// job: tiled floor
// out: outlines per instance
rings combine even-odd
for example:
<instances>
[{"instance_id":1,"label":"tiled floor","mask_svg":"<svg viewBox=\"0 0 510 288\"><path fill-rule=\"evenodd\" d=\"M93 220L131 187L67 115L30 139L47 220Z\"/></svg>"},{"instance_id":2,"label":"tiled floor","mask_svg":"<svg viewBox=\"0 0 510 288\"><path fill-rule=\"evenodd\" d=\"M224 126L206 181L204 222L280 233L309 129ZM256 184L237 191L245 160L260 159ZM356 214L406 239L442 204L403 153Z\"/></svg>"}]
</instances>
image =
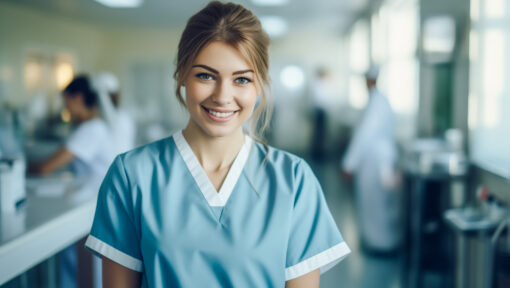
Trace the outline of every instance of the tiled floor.
<instances>
[{"instance_id":1,"label":"tiled floor","mask_svg":"<svg viewBox=\"0 0 510 288\"><path fill-rule=\"evenodd\" d=\"M402 287L401 282L402 275L401 270L402 267L401 262L398 258L384 258L365 255L360 249L358 230L356 226L356 219L355 212L353 208L353 192L352 187L342 181L335 161L331 161L326 163L310 163L321 184L330 209L342 234L352 251L350 255L340 263L326 273L321 276L321 287L326 288L335 288L339 287L356 288L398 288Z\"/></svg>"}]
</instances>

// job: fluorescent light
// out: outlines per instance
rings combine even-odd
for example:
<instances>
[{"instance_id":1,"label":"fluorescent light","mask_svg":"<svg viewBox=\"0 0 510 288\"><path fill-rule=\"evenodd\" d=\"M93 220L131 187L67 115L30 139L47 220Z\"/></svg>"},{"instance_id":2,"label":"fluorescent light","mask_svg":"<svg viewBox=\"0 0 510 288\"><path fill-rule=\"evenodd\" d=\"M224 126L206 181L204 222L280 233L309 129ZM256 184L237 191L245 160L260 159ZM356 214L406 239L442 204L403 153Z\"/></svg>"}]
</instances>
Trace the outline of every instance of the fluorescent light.
<instances>
[{"instance_id":1,"label":"fluorescent light","mask_svg":"<svg viewBox=\"0 0 510 288\"><path fill-rule=\"evenodd\" d=\"M290 1L288 0L252 0L252 3L259 6L279 6L287 4Z\"/></svg>"},{"instance_id":2,"label":"fluorescent light","mask_svg":"<svg viewBox=\"0 0 510 288\"><path fill-rule=\"evenodd\" d=\"M478 60L479 49L479 45L478 34L476 31L472 30L471 29L469 36L469 59L474 62Z\"/></svg>"},{"instance_id":3,"label":"fluorescent light","mask_svg":"<svg viewBox=\"0 0 510 288\"><path fill-rule=\"evenodd\" d=\"M485 11L487 18L493 19L498 18L503 18L505 15L505 4L506 0L486 0L485 3Z\"/></svg>"},{"instance_id":4,"label":"fluorescent light","mask_svg":"<svg viewBox=\"0 0 510 288\"><path fill-rule=\"evenodd\" d=\"M281 17L277 16L261 16L260 19L263 28L270 37L275 38L282 36L288 31L288 25L286 21Z\"/></svg>"},{"instance_id":5,"label":"fluorescent light","mask_svg":"<svg viewBox=\"0 0 510 288\"><path fill-rule=\"evenodd\" d=\"M115 8L132 8L141 6L143 0L94 0L97 2L105 6Z\"/></svg>"},{"instance_id":6,"label":"fluorescent light","mask_svg":"<svg viewBox=\"0 0 510 288\"><path fill-rule=\"evenodd\" d=\"M450 54L454 50L455 42L455 20L450 16L437 16L425 20L424 29L424 48L425 52L430 53L441 53Z\"/></svg>"},{"instance_id":7,"label":"fluorescent light","mask_svg":"<svg viewBox=\"0 0 510 288\"><path fill-rule=\"evenodd\" d=\"M483 43L483 63L482 78L483 84L482 88L483 94L483 113L484 123L486 128L495 128L502 125L501 112L502 111L501 104L504 103L501 97L505 91L505 62L506 64L505 55L507 50L505 48L505 35L506 31L501 28L491 28L484 31L485 33Z\"/></svg>"},{"instance_id":8,"label":"fluorescent light","mask_svg":"<svg viewBox=\"0 0 510 288\"><path fill-rule=\"evenodd\" d=\"M471 19L474 21L478 21L479 17L479 7L480 3L478 2L481 0L471 0L470 5L470 11Z\"/></svg>"},{"instance_id":9,"label":"fluorescent light","mask_svg":"<svg viewBox=\"0 0 510 288\"><path fill-rule=\"evenodd\" d=\"M71 81L73 77L74 73L73 72L73 66L68 62L62 62L57 64L55 71L55 76L57 84L57 86L59 90L63 90Z\"/></svg>"},{"instance_id":10,"label":"fluorescent light","mask_svg":"<svg viewBox=\"0 0 510 288\"><path fill-rule=\"evenodd\" d=\"M280 73L280 79L283 85L289 90L294 91L299 89L303 87L304 86L305 76L303 71L300 67L293 65L289 65L291 66L285 66Z\"/></svg>"}]
</instances>

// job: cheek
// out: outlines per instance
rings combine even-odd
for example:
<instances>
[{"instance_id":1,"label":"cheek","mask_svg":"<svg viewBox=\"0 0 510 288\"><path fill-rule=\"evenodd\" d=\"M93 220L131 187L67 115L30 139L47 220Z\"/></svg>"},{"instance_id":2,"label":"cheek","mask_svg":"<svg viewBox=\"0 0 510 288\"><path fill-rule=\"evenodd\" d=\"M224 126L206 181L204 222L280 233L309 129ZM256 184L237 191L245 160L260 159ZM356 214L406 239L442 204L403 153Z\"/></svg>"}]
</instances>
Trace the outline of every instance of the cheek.
<instances>
[{"instance_id":1,"label":"cheek","mask_svg":"<svg viewBox=\"0 0 510 288\"><path fill-rule=\"evenodd\" d=\"M255 89L252 90L244 92L241 98L242 104L245 108L249 108L253 109L254 105L255 106L257 98L257 93Z\"/></svg>"},{"instance_id":2,"label":"cheek","mask_svg":"<svg viewBox=\"0 0 510 288\"><path fill-rule=\"evenodd\" d=\"M194 88L193 86L187 86L185 90L185 99L186 105L188 108L189 109L193 107L197 102L197 93Z\"/></svg>"},{"instance_id":3,"label":"cheek","mask_svg":"<svg viewBox=\"0 0 510 288\"><path fill-rule=\"evenodd\" d=\"M196 104L201 102L205 100L211 92L211 88L206 85L195 84L186 86L186 103L189 104Z\"/></svg>"}]
</instances>

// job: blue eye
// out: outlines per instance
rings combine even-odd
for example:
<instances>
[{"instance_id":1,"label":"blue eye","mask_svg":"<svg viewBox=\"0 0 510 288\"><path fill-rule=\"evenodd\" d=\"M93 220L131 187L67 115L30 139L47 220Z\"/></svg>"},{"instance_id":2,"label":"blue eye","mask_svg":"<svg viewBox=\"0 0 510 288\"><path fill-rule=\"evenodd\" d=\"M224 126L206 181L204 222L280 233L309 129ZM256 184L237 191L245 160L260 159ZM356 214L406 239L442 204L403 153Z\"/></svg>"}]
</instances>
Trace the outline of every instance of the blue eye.
<instances>
[{"instance_id":1,"label":"blue eye","mask_svg":"<svg viewBox=\"0 0 510 288\"><path fill-rule=\"evenodd\" d=\"M212 75L205 73L199 73L194 76L201 80L212 80L214 79Z\"/></svg>"},{"instance_id":2,"label":"blue eye","mask_svg":"<svg viewBox=\"0 0 510 288\"><path fill-rule=\"evenodd\" d=\"M252 82L252 80L248 78L244 77L238 77L240 78L236 78L235 81L238 84L247 84L251 82Z\"/></svg>"}]
</instances>

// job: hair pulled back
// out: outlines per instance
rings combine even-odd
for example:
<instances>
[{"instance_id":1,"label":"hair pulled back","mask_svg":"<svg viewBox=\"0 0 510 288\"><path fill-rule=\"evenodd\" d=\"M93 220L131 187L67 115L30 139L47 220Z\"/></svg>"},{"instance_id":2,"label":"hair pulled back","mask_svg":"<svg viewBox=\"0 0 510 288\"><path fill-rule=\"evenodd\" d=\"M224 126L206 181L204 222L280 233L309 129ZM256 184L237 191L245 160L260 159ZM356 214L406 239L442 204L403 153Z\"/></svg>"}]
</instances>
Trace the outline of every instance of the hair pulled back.
<instances>
[{"instance_id":1,"label":"hair pulled back","mask_svg":"<svg viewBox=\"0 0 510 288\"><path fill-rule=\"evenodd\" d=\"M79 93L83 96L84 103L87 108L95 108L98 104L98 96L96 91L92 87L88 76L84 75L79 75L74 78L66 87L63 92L71 97L73 97Z\"/></svg>"}]
</instances>

